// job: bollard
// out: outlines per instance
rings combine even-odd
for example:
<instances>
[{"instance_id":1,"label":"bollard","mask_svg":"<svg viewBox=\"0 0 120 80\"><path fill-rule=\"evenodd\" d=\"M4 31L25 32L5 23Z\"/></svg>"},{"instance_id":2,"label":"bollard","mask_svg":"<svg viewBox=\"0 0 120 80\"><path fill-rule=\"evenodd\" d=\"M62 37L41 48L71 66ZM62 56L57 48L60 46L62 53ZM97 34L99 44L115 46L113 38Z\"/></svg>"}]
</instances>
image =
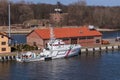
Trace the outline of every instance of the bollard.
<instances>
[{"instance_id":1,"label":"bollard","mask_svg":"<svg viewBox=\"0 0 120 80\"><path fill-rule=\"evenodd\" d=\"M106 45L106 53L108 53L108 47Z\"/></svg>"},{"instance_id":2,"label":"bollard","mask_svg":"<svg viewBox=\"0 0 120 80\"><path fill-rule=\"evenodd\" d=\"M88 48L86 48L86 57L88 54Z\"/></svg>"},{"instance_id":3,"label":"bollard","mask_svg":"<svg viewBox=\"0 0 120 80\"><path fill-rule=\"evenodd\" d=\"M102 50L100 46L99 48L99 52L101 55Z\"/></svg>"},{"instance_id":4,"label":"bollard","mask_svg":"<svg viewBox=\"0 0 120 80\"><path fill-rule=\"evenodd\" d=\"M118 50L120 50L120 45L118 45Z\"/></svg>"},{"instance_id":5,"label":"bollard","mask_svg":"<svg viewBox=\"0 0 120 80\"><path fill-rule=\"evenodd\" d=\"M9 59L12 60L12 56L9 56Z\"/></svg>"},{"instance_id":6,"label":"bollard","mask_svg":"<svg viewBox=\"0 0 120 80\"><path fill-rule=\"evenodd\" d=\"M80 48L79 55L81 55L81 50Z\"/></svg>"},{"instance_id":7,"label":"bollard","mask_svg":"<svg viewBox=\"0 0 120 80\"><path fill-rule=\"evenodd\" d=\"M93 56L95 53L95 48L93 48Z\"/></svg>"},{"instance_id":8,"label":"bollard","mask_svg":"<svg viewBox=\"0 0 120 80\"><path fill-rule=\"evenodd\" d=\"M112 46L112 51L114 51L114 46Z\"/></svg>"},{"instance_id":9,"label":"bollard","mask_svg":"<svg viewBox=\"0 0 120 80\"><path fill-rule=\"evenodd\" d=\"M8 56L5 56L6 60L7 62L8 60Z\"/></svg>"}]
</instances>

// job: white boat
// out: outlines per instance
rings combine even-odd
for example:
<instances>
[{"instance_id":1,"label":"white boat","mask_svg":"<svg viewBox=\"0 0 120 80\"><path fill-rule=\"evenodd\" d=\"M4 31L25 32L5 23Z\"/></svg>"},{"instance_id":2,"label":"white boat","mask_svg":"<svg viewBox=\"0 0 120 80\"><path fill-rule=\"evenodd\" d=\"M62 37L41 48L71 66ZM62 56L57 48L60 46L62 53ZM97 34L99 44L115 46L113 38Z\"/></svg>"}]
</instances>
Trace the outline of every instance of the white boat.
<instances>
[{"instance_id":1,"label":"white boat","mask_svg":"<svg viewBox=\"0 0 120 80\"><path fill-rule=\"evenodd\" d=\"M45 50L44 48L42 52L39 52L41 53L37 55L34 53L29 51L29 52L18 54L18 56L16 58L17 61L22 62L26 62L37 61L46 60L50 60L60 58L66 58L74 56L79 55L80 50L81 46L77 44L67 45L61 40L54 40L54 42L49 41L47 45L47 47Z\"/></svg>"},{"instance_id":2,"label":"white boat","mask_svg":"<svg viewBox=\"0 0 120 80\"><path fill-rule=\"evenodd\" d=\"M24 53L20 53L16 56L16 60L19 62L25 62L38 61L42 60L42 58L40 58L40 55L38 55L33 52L27 51L29 52Z\"/></svg>"},{"instance_id":3,"label":"white boat","mask_svg":"<svg viewBox=\"0 0 120 80\"><path fill-rule=\"evenodd\" d=\"M45 57L44 60L54 59L61 58L65 58L75 56L75 55L79 55L80 50L81 46L79 44L75 44L67 45L61 40L55 40L52 42L50 41L49 43L48 41L47 48L43 50L44 51L40 53L40 56L44 56Z\"/></svg>"},{"instance_id":4,"label":"white boat","mask_svg":"<svg viewBox=\"0 0 120 80\"><path fill-rule=\"evenodd\" d=\"M81 46L78 44L68 44L68 45L63 42L63 41L59 39L55 39L53 34L53 30L51 27L50 30L51 28L50 33L51 38L47 44L47 47L44 49L43 50L37 57L35 54L36 53L29 52L22 54L22 56L21 57L17 57L16 61L17 59L17 61L26 62L35 61L46 60L50 60L60 58L65 58L74 56L79 55L80 50ZM28 57L23 57L26 56Z\"/></svg>"}]
</instances>

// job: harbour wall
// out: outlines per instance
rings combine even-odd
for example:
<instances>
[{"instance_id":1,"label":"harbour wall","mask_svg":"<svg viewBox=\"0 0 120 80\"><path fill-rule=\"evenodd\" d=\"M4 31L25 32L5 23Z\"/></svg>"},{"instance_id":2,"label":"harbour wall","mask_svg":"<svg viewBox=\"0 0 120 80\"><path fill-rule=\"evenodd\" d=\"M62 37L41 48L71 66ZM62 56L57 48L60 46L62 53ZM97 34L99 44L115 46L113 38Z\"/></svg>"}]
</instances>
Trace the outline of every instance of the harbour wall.
<instances>
[{"instance_id":1,"label":"harbour wall","mask_svg":"<svg viewBox=\"0 0 120 80\"><path fill-rule=\"evenodd\" d=\"M0 53L0 62L13 61L17 60L16 59L16 56L21 53L26 53L24 52L13 52L9 53ZM31 51L37 54L41 53L40 52L39 50L35 51Z\"/></svg>"},{"instance_id":2,"label":"harbour wall","mask_svg":"<svg viewBox=\"0 0 120 80\"><path fill-rule=\"evenodd\" d=\"M101 54L101 52L106 51L104 52L113 51L119 50L118 51L120 50L120 45L101 45L103 46L89 47L82 47L80 50L79 56L80 54L80 56L87 55L94 55ZM7 61L16 60L16 55L17 57L18 52L14 52L10 53L6 53L0 54L0 61L3 62ZM36 55L37 54L41 51L35 51Z\"/></svg>"},{"instance_id":3,"label":"harbour wall","mask_svg":"<svg viewBox=\"0 0 120 80\"><path fill-rule=\"evenodd\" d=\"M0 53L0 60L1 62L6 61L16 60L16 57L17 53Z\"/></svg>"},{"instance_id":4,"label":"harbour wall","mask_svg":"<svg viewBox=\"0 0 120 80\"><path fill-rule=\"evenodd\" d=\"M105 46L91 47L82 48L80 49L80 53L81 57L83 55L92 55L101 54L103 52L115 51L118 50L119 52L120 48L120 45L109 45Z\"/></svg>"}]
</instances>

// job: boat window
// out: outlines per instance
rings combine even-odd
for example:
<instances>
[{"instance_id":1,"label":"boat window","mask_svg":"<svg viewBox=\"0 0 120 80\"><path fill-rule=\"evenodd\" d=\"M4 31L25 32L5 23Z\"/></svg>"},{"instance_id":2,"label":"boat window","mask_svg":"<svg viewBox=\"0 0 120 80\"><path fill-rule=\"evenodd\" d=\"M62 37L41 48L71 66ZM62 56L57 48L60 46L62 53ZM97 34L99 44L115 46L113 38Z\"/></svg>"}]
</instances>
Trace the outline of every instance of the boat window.
<instances>
[{"instance_id":1,"label":"boat window","mask_svg":"<svg viewBox=\"0 0 120 80\"><path fill-rule=\"evenodd\" d=\"M49 48L44 48L47 50L49 50Z\"/></svg>"}]
</instances>

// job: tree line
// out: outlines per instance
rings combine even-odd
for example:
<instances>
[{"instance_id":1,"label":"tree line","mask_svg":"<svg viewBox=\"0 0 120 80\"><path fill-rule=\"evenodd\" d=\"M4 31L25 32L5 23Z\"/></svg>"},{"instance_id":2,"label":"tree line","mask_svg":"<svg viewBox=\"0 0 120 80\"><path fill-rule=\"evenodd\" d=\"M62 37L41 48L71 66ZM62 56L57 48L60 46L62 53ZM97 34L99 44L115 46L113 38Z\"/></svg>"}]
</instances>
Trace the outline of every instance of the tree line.
<instances>
[{"instance_id":1,"label":"tree line","mask_svg":"<svg viewBox=\"0 0 120 80\"><path fill-rule=\"evenodd\" d=\"M65 16L64 15L64 20L60 22L62 26L66 25L71 26L90 25L93 25L98 26L104 28L119 28L120 24L119 22L120 20L120 8L119 6L113 7L97 6L87 6L85 2L76 2L78 3L73 3L68 5L64 5L60 3L59 2L59 6L62 10L62 12L67 13L69 14ZM23 1L15 3L11 2L10 1L11 9L11 24L21 24L25 21L27 20L38 19L49 19L50 15L48 14L53 13L54 13L54 9L58 6L56 5L51 4L37 3L38 4L32 3L27 3ZM0 25L8 25L8 0L0 0Z\"/></svg>"}]
</instances>

